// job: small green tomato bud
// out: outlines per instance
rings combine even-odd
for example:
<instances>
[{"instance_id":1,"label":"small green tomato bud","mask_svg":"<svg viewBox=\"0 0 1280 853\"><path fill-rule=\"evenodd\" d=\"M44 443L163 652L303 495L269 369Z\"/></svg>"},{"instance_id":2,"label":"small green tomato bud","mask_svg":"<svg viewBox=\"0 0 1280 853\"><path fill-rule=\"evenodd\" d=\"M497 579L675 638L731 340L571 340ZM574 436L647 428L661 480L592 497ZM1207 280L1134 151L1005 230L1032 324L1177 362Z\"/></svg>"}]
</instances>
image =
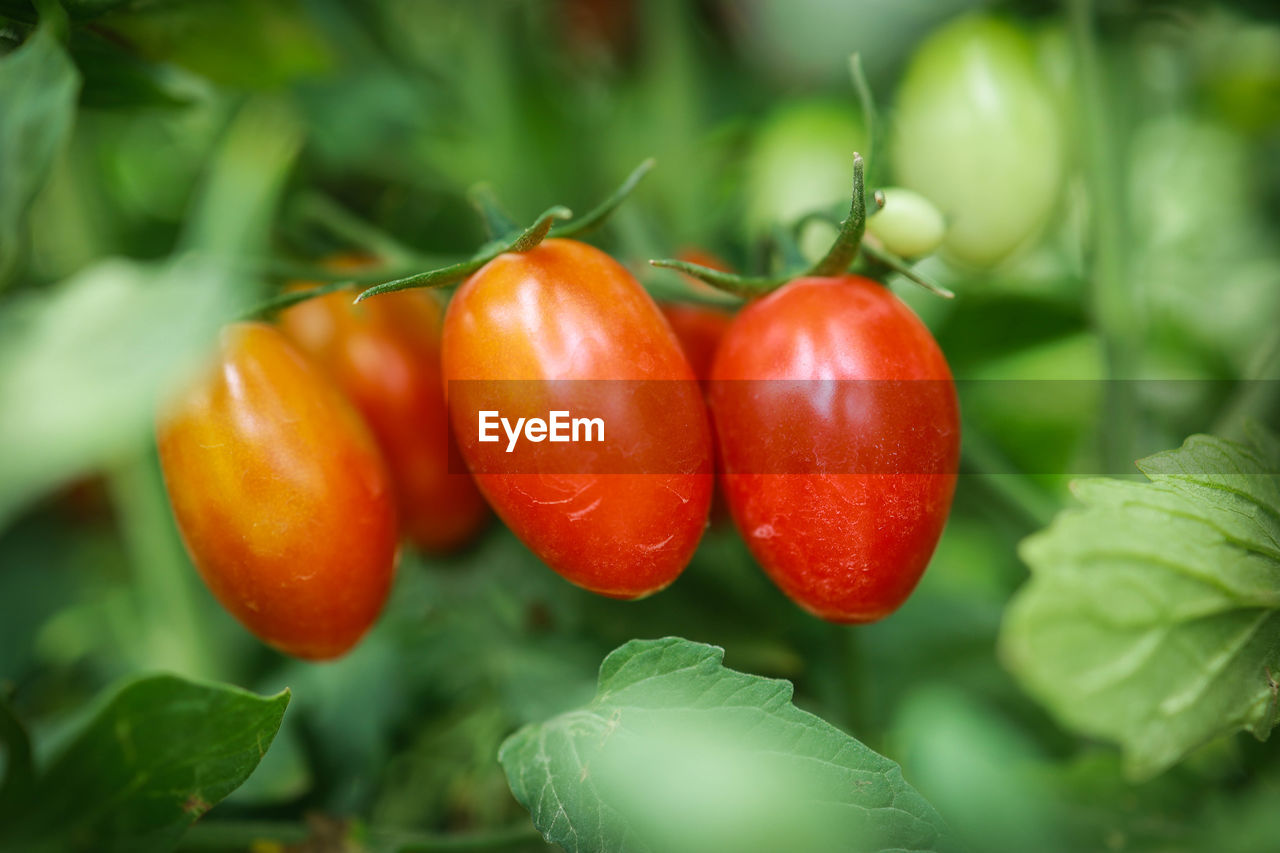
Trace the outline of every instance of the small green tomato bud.
<instances>
[{"instance_id":1,"label":"small green tomato bud","mask_svg":"<svg viewBox=\"0 0 1280 853\"><path fill-rule=\"evenodd\" d=\"M942 214L928 199L916 192L903 188L890 188L883 190L885 203L883 208L869 217L866 229L890 252L904 258L916 258L932 253L942 244L946 229Z\"/></svg>"}]
</instances>

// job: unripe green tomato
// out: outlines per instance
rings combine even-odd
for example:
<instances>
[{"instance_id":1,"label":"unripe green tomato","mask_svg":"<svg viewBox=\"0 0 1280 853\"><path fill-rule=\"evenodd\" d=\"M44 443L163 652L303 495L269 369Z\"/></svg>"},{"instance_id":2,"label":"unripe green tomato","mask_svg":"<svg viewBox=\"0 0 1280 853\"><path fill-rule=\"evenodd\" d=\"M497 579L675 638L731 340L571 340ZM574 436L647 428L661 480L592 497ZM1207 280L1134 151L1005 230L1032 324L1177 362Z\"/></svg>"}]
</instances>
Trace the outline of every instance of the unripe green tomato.
<instances>
[{"instance_id":1,"label":"unripe green tomato","mask_svg":"<svg viewBox=\"0 0 1280 853\"><path fill-rule=\"evenodd\" d=\"M850 196L854 151L867 152L867 132L856 108L851 101L808 100L783 104L767 116L753 142L747 165L745 210L747 229L754 235L766 235L775 224L790 224L806 213L831 207Z\"/></svg>"},{"instance_id":2,"label":"unripe green tomato","mask_svg":"<svg viewBox=\"0 0 1280 853\"><path fill-rule=\"evenodd\" d=\"M935 252L944 240L946 224L941 213L927 198L909 189L895 187L883 190L885 206L867 220L867 229L887 250L904 258L916 258Z\"/></svg>"},{"instance_id":3,"label":"unripe green tomato","mask_svg":"<svg viewBox=\"0 0 1280 853\"><path fill-rule=\"evenodd\" d=\"M963 16L933 34L919 47L910 64L897 96L891 154L899 184L921 193L938 205L949 225L942 252L949 258L970 266L987 267L996 264L1039 230L1056 202L1063 180L1064 160L1061 120L1054 93L1044 78L1028 36L1010 24L987 16Z\"/></svg>"}]
</instances>

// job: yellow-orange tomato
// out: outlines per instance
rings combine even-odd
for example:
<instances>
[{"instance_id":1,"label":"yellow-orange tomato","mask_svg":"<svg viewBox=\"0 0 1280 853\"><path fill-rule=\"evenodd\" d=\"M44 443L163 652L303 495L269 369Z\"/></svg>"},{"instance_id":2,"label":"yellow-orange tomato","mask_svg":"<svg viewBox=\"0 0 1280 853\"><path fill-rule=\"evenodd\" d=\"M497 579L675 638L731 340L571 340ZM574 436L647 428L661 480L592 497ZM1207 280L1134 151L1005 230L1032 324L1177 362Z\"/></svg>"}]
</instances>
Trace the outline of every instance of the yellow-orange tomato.
<instances>
[{"instance_id":1,"label":"yellow-orange tomato","mask_svg":"<svg viewBox=\"0 0 1280 853\"><path fill-rule=\"evenodd\" d=\"M276 329L262 323L241 323L224 329L217 363L161 414L157 443L168 492L183 539L194 562L214 596L256 636L281 651L306 659L329 659L347 652L375 621L387 597L395 566L397 529L394 499L383 459L363 420L334 384Z\"/></svg>"},{"instance_id":2,"label":"yellow-orange tomato","mask_svg":"<svg viewBox=\"0 0 1280 853\"><path fill-rule=\"evenodd\" d=\"M386 459L397 498L402 530L415 545L427 551L450 551L473 539L488 518L488 509L462 461L450 429L440 364L442 309L433 296L419 289L378 295L355 306L350 293L336 292L303 302L281 313L280 327L309 356L325 370L365 417Z\"/></svg>"}]
</instances>

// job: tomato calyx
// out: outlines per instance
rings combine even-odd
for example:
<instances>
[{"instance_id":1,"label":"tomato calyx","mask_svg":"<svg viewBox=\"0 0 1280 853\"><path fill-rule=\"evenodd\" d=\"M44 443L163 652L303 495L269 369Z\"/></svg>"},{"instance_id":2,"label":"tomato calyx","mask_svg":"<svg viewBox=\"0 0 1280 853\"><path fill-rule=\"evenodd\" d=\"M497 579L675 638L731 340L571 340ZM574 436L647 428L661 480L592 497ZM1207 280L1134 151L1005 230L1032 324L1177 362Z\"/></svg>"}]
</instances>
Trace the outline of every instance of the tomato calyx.
<instances>
[{"instance_id":1,"label":"tomato calyx","mask_svg":"<svg viewBox=\"0 0 1280 853\"><path fill-rule=\"evenodd\" d=\"M469 197L481 214L493 238L482 246L472 257L462 261L402 278L382 282L362 291L354 301L359 302L376 295L412 288L442 286L464 279L501 254L527 252L549 238L567 238L576 237L599 227L626 198L655 163L651 157L637 166L611 195L582 217L572 220L572 212L563 205L551 206L530 225L522 228L502 210L490 188L484 184L472 189ZM571 220L557 227L557 220Z\"/></svg>"},{"instance_id":2,"label":"tomato calyx","mask_svg":"<svg viewBox=\"0 0 1280 853\"><path fill-rule=\"evenodd\" d=\"M781 250L783 270L776 274L761 276L738 275L678 259L653 259L648 262L653 266L683 272L725 292L747 299L757 298L773 291L790 281L806 277L832 277L846 274L857 264L858 271L880 279L892 271L944 298L955 298L951 291L915 271L909 262L884 248L864 241L868 215L863 158L856 151L853 156L853 185L848 213L842 218L833 211L814 211L800 218L789 232L777 231L774 238ZM839 227L837 235L824 256L814 264L805 264L797 246L797 237L809 224L818 220L831 222ZM872 214L883 208L885 196L880 190L872 194Z\"/></svg>"},{"instance_id":3,"label":"tomato calyx","mask_svg":"<svg viewBox=\"0 0 1280 853\"><path fill-rule=\"evenodd\" d=\"M380 267L362 270L334 270L300 268L286 264L268 264L269 272L285 278L326 282L308 290L280 293L242 312L238 320L264 319L307 300L347 289L360 290L354 301L360 302L375 295L413 288L429 288L447 285L463 280L500 254L528 252L549 238L571 238L587 233L603 224L655 164L652 157L638 165L610 195L584 215L571 221L572 212L564 205L553 205L526 227L521 226L503 210L490 186L482 183L470 189L468 197L483 218L490 237L471 257L421 272L389 278L388 274L408 272L405 266L412 263L415 255L402 247L391 245L392 251L378 253L384 260ZM318 209L341 232L366 231L367 227L330 203Z\"/></svg>"}]
</instances>

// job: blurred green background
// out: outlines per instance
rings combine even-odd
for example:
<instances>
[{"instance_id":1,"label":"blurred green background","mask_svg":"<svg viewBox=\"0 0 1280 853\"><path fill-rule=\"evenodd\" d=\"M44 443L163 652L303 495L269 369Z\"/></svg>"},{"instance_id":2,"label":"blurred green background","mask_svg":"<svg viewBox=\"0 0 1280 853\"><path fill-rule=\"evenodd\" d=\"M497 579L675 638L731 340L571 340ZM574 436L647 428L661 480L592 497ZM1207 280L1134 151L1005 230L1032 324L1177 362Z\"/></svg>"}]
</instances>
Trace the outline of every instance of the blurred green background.
<instances>
[{"instance_id":1,"label":"blurred green background","mask_svg":"<svg viewBox=\"0 0 1280 853\"><path fill-rule=\"evenodd\" d=\"M1068 473L1132 471L1131 461L1203 430L1232 435L1246 415L1275 422L1275 386L1280 367L1280 11L1272 2L1097 3L840 0L464 2L389 0L66 2L67 14L0 1L0 676L39 744L56 743L101 688L126 675L157 669L295 696L279 736L256 773L188 836L188 845L245 850L255 837L245 820L294 827L319 851L333 820L435 833L488 831L527 822L494 756L509 732L589 700L600 658L628 638L676 635L725 647L727 666L795 681L798 702L894 760L973 850L1275 850L1280 843L1280 747L1233 736L1212 742L1154 780L1128 782L1114 747L1069 734L1018 687L995 653L1004 605L1027 577L1015 547L1068 503ZM487 181L522 222L556 201L585 212L648 155L658 166L594 240L668 298L689 288L643 262L698 247L745 271L767 270L772 229L847 200L851 151L868 153L875 186L910 185L940 207L950 227L943 248L918 268L958 293L947 303L895 278L892 285L929 323L960 380L1082 380L1030 398L977 382L967 398L964 473L946 535L919 590L899 613L872 627L832 627L803 614L768 583L728 524L712 525L692 565L672 588L642 603L611 602L568 586L496 524L466 552L443 560L406 552L386 614L351 656L327 666L290 661L260 645L215 604L190 565L175 531L150 441L155 399L205 352L219 324L336 249L368 248L409 269L466 257L486 238L466 190ZM878 110L865 116L849 73L849 54L859 52ZM992 98L1013 116L1005 126L972 126ZM1184 385L1105 383L1105 379L1198 380ZM972 27L957 15L992 12ZM67 50L30 50L39 38Z\"/></svg>"}]
</instances>

